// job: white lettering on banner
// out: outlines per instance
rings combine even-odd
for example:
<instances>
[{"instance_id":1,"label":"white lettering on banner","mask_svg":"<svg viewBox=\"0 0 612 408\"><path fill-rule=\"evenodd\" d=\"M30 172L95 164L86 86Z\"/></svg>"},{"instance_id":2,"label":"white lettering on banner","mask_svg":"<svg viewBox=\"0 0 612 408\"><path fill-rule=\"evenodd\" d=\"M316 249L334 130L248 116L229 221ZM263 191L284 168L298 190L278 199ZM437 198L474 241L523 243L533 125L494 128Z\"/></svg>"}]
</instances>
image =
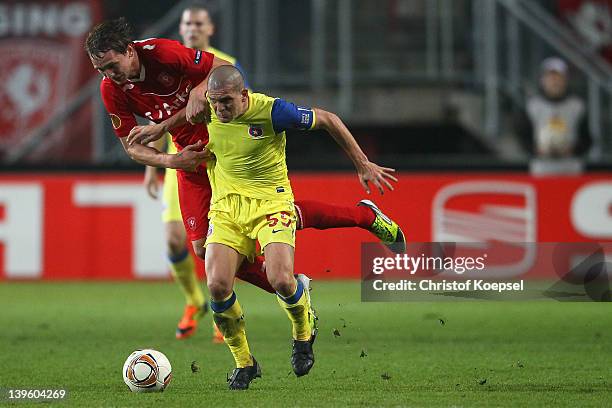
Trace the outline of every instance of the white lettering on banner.
<instances>
[{"instance_id":1,"label":"white lettering on banner","mask_svg":"<svg viewBox=\"0 0 612 408\"><path fill-rule=\"evenodd\" d=\"M603 239L612 238L612 216L611 212L612 202L612 182L598 182L587 184L580 188L574 195L571 205L571 219L575 229L580 233L587 237L592 238Z\"/></svg>"},{"instance_id":2,"label":"white lettering on banner","mask_svg":"<svg viewBox=\"0 0 612 408\"><path fill-rule=\"evenodd\" d=\"M87 5L79 2L46 4L42 2L35 3L0 4L0 37L11 36L34 36L45 35L49 36L66 35L73 37L80 37L88 31L92 24L91 8Z\"/></svg>"},{"instance_id":3,"label":"white lettering on banner","mask_svg":"<svg viewBox=\"0 0 612 408\"><path fill-rule=\"evenodd\" d=\"M0 221L0 240L4 245L5 261L4 270L6 278L38 278L42 275L43 243L43 190L42 186L36 183L19 184L15 183L0 184L0 206L4 207L5 218Z\"/></svg>"},{"instance_id":4,"label":"white lettering on banner","mask_svg":"<svg viewBox=\"0 0 612 408\"><path fill-rule=\"evenodd\" d=\"M147 278L167 277L168 273L164 257L165 251L163 239L164 233L160 215L161 211L161 202L150 199L140 183L130 182L118 182L88 183L78 182L73 186L73 200L75 204L82 207L93 206L99 207L110 206L124 206L131 207L133 211L132 218L133 241L132 245L133 261L133 269L136 277Z\"/></svg>"}]
</instances>

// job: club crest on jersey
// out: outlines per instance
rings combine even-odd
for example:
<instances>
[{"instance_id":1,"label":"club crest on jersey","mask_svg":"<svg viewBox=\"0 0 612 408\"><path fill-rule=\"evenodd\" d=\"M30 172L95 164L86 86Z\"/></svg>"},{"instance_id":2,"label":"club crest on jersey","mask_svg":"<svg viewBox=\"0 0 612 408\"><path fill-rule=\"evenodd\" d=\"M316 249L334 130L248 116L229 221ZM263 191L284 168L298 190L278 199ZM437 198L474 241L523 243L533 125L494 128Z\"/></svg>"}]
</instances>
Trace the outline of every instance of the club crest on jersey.
<instances>
[{"instance_id":1,"label":"club crest on jersey","mask_svg":"<svg viewBox=\"0 0 612 408\"><path fill-rule=\"evenodd\" d=\"M196 222L196 218L194 217L190 217L187 219L187 223L189 227L191 230L195 230L197 224Z\"/></svg>"},{"instance_id":2,"label":"club crest on jersey","mask_svg":"<svg viewBox=\"0 0 612 408\"><path fill-rule=\"evenodd\" d=\"M264 133L264 130L262 125L252 124L249 127L248 132L250 136L256 139L258 138L262 138Z\"/></svg>"},{"instance_id":3,"label":"club crest on jersey","mask_svg":"<svg viewBox=\"0 0 612 408\"><path fill-rule=\"evenodd\" d=\"M163 85L167 87L169 87L173 85L174 83L174 78L167 73L165 72L163 72L159 74L157 80Z\"/></svg>"}]
</instances>

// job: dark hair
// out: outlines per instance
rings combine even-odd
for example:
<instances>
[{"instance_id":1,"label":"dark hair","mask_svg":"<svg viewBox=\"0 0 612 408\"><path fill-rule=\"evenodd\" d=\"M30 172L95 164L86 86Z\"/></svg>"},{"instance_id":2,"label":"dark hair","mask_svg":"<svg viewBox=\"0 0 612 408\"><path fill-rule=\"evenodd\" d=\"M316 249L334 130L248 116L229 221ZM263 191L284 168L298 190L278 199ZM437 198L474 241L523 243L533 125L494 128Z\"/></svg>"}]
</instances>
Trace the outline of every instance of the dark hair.
<instances>
[{"instance_id":1,"label":"dark hair","mask_svg":"<svg viewBox=\"0 0 612 408\"><path fill-rule=\"evenodd\" d=\"M86 39L84 48L90 56L99 57L108 51L112 50L121 53L125 53L129 44L133 42L132 30L131 26L123 16L117 19L105 21L97 25L91 30Z\"/></svg>"}]
</instances>

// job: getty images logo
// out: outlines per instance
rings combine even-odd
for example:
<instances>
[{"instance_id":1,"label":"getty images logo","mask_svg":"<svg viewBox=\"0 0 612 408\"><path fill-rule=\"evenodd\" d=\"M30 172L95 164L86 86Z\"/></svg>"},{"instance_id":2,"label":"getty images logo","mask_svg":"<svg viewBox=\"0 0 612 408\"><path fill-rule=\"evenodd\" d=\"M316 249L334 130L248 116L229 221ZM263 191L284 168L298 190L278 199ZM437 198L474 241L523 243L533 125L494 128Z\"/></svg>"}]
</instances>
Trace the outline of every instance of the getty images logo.
<instances>
[{"instance_id":1,"label":"getty images logo","mask_svg":"<svg viewBox=\"0 0 612 408\"><path fill-rule=\"evenodd\" d=\"M442 188L434 198L432 212L432 236L434 242L458 242L471 243L479 253L486 253L492 242L501 243L509 250L516 251L516 257L510 257L514 260L496 263L490 256L487 263L487 271L490 276L503 277L515 276L525 272L532 266L536 255L534 246L524 244L536 242L536 192L531 184L499 180L489 181L482 180L453 183Z\"/></svg>"}]
</instances>

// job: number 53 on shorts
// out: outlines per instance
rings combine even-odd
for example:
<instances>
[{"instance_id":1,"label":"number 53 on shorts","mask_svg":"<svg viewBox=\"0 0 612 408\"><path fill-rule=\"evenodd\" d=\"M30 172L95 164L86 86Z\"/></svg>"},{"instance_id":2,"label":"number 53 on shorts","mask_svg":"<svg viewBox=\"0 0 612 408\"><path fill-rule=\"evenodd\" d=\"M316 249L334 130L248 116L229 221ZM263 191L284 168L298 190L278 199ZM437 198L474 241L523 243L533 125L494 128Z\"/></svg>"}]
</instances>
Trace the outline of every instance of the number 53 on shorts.
<instances>
[{"instance_id":1,"label":"number 53 on shorts","mask_svg":"<svg viewBox=\"0 0 612 408\"><path fill-rule=\"evenodd\" d=\"M258 234L258 238L261 248L265 248L266 245L270 243L285 243L295 248L295 230L296 220L294 212L284 211L280 211L273 214L266 215L267 225L259 230Z\"/></svg>"}]
</instances>

